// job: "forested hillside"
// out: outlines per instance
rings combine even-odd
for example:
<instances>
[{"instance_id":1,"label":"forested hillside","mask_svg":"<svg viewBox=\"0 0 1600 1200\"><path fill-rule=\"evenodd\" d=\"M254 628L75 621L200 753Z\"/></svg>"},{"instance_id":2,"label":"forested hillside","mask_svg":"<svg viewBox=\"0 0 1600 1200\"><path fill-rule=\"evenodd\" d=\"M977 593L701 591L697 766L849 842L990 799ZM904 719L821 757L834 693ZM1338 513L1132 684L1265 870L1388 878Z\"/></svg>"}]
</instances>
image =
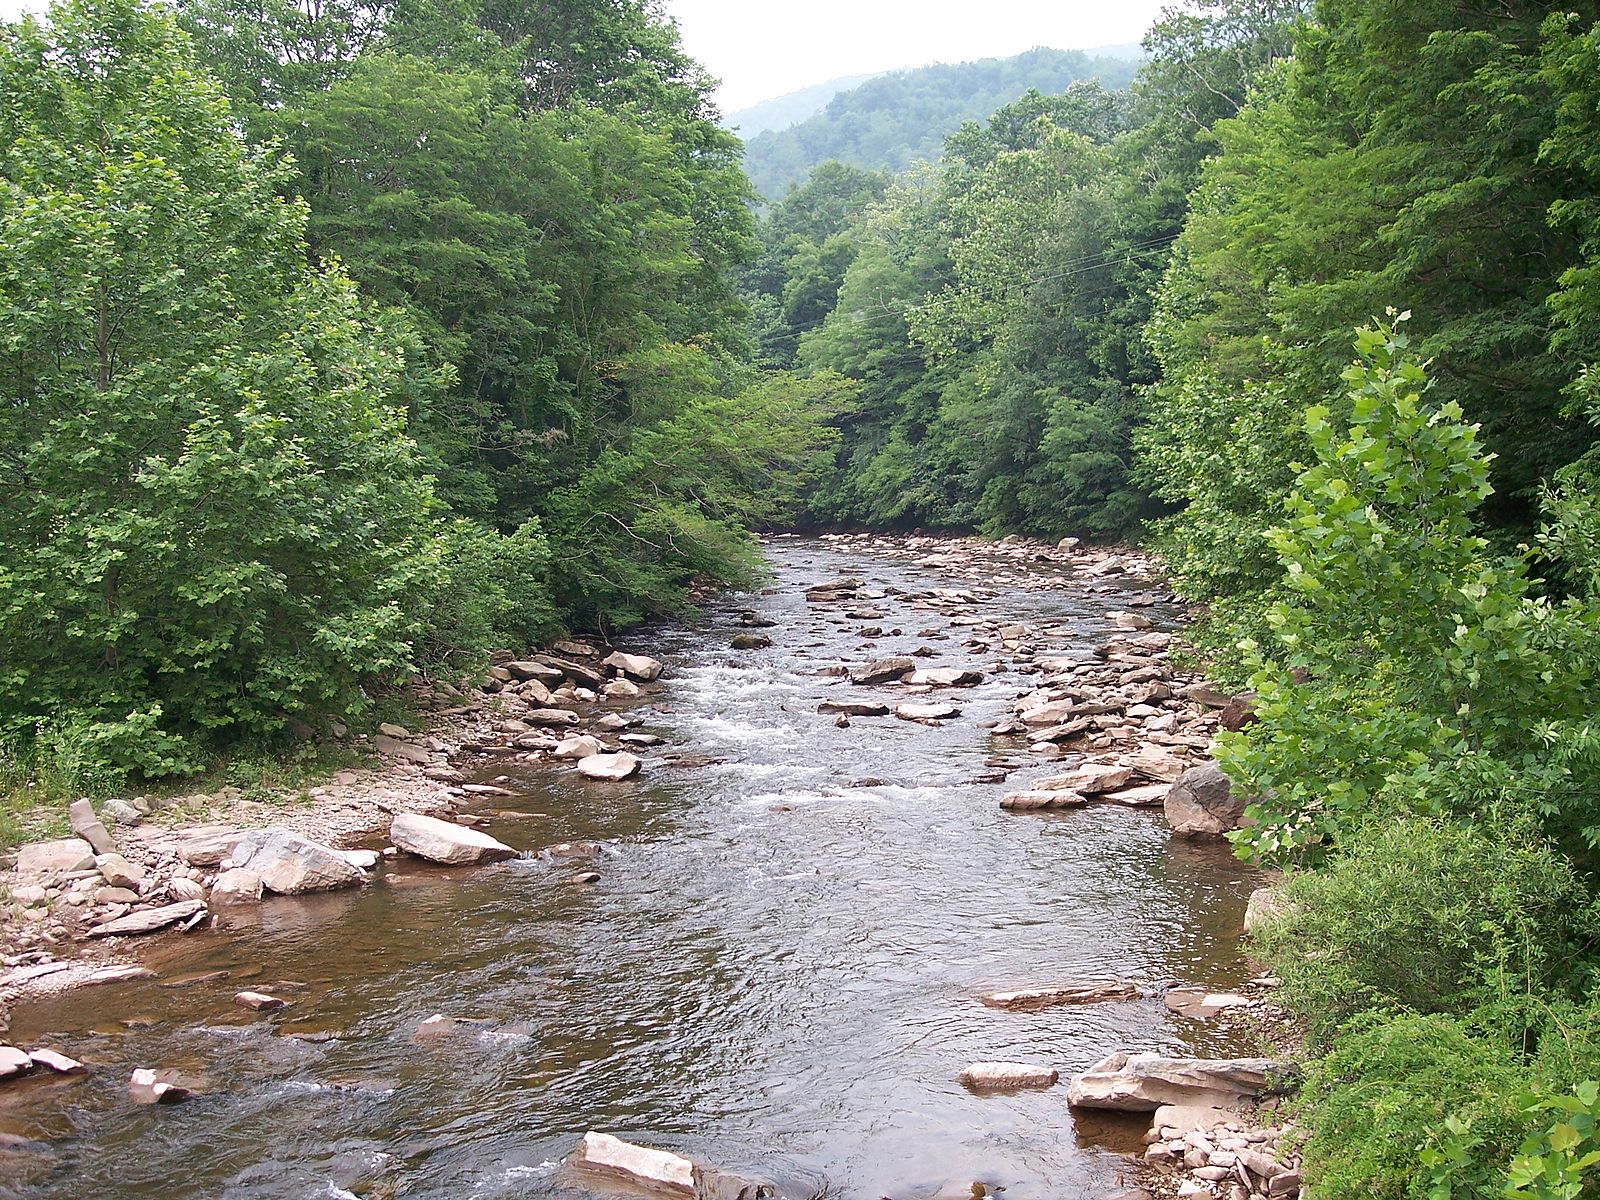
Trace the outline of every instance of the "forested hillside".
<instances>
[{"instance_id":1,"label":"forested hillside","mask_svg":"<svg viewBox=\"0 0 1600 1200\"><path fill-rule=\"evenodd\" d=\"M784 130L818 113L839 93L850 90L876 77L870 74L841 77L756 104L748 108L726 115L723 121L724 126L747 141L764 132Z\"/></svg>"},{"instance_id":2,"label":"forested hillside","mask_svg":"<svg viewBox=\"0 0 1600 1200\"><path fill-rule=\"evenodd\" d=\"M967 120L981 119L1032 89L1047 93L1061 92L1077 81L1096 80L1112 90L1127 85L1136 67L1128 59L1040 48L1011 58L936 65L881 75L834 97L821 112L793 126L747 137L746 167L758 196L778 202L817 165L831 159L866 169L900 171L917 162L938 160L944 139Z\"/></svg>"}]
</instances>

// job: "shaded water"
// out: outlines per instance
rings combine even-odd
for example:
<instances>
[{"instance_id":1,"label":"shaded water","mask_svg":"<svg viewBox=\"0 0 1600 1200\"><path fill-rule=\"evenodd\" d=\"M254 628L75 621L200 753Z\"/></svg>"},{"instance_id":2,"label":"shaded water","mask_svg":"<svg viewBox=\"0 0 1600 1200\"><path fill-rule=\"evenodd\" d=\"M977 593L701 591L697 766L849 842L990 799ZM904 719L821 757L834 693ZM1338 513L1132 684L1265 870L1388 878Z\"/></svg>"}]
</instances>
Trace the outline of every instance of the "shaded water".
<instances>
[{"instance_id":1,"label":"shaded water","mask_svg":"<svg viewBox=\"0 0 1600 1200\"><path fill-rule=\"evenodd\" d=\"M852 572L887 590L970 585L930 570L805 539L774 542L775 595L731 598L696 628L663 632L641 647L670 661L671 675L640 711L668 746L726 758L724 764L679 769L649 761L641 781L590 785L571 772L496 764L522 798L493 801L495 836L524 849L576 838L604 840L603 882L589 889L562 884L567 871L530 859L465 873L400 866L357 894L271 902L216 931L156 939L144 951L159 980L89 990L19 1009L12 1025L17 1045L53 1044L95 1066L87 1082L25 1081L3 1094L0 1130L50 1144L0 1156L0 1194L33 1197L534 1197L579 1194L557 1165L587 1129L599 1129L772 1178L787 1196L923 1198L979 1178L1008 1186L1007 1200L1098 1195L1114 1190L1136 1127L1076 1128L1062 1088L1008 1097L972 1096L954 1078L970 1060L1006 1058L1052 1062L1066 1075L1117 1049L1229 1049L1151 1000L1013 1015L980 1007L977 991L1099 978L1237 985L1249 972L1235 948L1250 876L1222 850L1170 841L1158 815L1108 807L1041 816L1003 814L985 761L995 750L976 722L999 714L1027 681L1004 673L959 696L964 717L937 729L885 719L838 728L816 705L839 690L817 667L867 657L853 623L805 604L806 585ZM981 614L1072 626L1067 652L1089 653L1117 597L1003 586ZM877 638L871 657L910 651L920 629L945 628L934 664L964 665L964 630L895 596L874 603L906 636ZM135 1108L125 1100L127 1074L137 1066L186 1068L208 1077L210 1094L177 1107ZM736 653L727 647L744 607L775 619L772 649ZM287 1013L259 1018L230 1003L239 987L274 989L297 983ZM416 1025L435 1012L487 1022L419 1043ZM183 976L225 970L227 978L172 988Z\"/></svg>"}]
</instances>

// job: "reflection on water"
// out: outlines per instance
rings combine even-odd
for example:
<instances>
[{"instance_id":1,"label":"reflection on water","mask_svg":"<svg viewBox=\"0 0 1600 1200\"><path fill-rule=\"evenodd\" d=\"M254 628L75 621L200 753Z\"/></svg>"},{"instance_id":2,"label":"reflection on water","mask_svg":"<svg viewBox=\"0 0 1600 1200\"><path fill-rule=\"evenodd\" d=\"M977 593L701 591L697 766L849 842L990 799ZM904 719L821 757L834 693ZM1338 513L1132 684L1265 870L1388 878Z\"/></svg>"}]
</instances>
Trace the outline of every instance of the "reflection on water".
<instances>
[{"instance_id":1,"label":"reflection on water","mask_svg":"<svg viewBox=\"0 0 1600 1200\"><path fill-rule=\"evenodd\" d=\"M1248 974L1235 949L1250 875L1219 849L1170 841L1157 816L1118 808L1011 817L996 807L1005 785L979 782L992 747L976 722L999 714L1024 683L1003 673L959 698L965 716L939 729L881 719L838 727L815 707L835 683L816 668L866 656L851 627L804 603L804 586L852 571L905 591L955 584L937 572L785 539L772 547L779 594L736 598L697 628L660 633L652 648L675 667L644 713L668 745L725 758L723 765L677 770L658 762L628 785L591 785L572 773L524 768L490 833L522 848L589 838L607 843L596 887L564 886L564 870L530 858L462 874L401 865L358 893L268 903L213 932L149 942L145 957L160 979L84 992L19 1010L13 1026L20 1044L54 1044L95 1066L88 1082L25 1081L0 1094L0 1130L35 1141L0 1150L0 1195L35 1197L522 1197L576 1194L558 1165L586 1129L602 1129L773 1178L787 1196L924 1197L980 1178L1008 1186L1008 1200L1099 1194L1113 1187L1139 1130L1115 1119L1075 1128L1061 1088L1011 1097L973 1097L954 1078L973 1059L1043 1059L1070 1073L1119 1048L1214 1049L1204 1028L1172 1022L1156 1000L1011 1015L977 1005L978 990L1103 977L1232 985ZM1078 591L1005 589L984 614L1072 625L1078 653L1102 638L1107 601ZM125 1101L126 1076L137 1066L179 1067L205 1077L208 1095L175 1108L137 1109ZM876 638L873 656L908 652L941 619L893 597L875 603L906 636ZM742 608L775 619L772 649L737 654L727 647ZM273 1019L238 1010L230 997L244 986L285 994L295 1005ZM435 1012L465 1019L444 1036L418 1038L417 1024ZM938 645L954 665L962 630Z\"/></svg>"}]
</instances>

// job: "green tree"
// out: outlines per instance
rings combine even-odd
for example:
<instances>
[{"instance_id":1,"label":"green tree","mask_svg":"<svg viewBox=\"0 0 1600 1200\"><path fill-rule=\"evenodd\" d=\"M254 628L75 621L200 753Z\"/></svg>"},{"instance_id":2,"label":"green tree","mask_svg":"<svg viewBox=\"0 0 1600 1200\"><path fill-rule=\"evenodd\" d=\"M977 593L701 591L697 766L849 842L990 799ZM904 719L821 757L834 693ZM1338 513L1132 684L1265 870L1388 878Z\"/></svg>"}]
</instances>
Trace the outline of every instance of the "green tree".
<instances>
[{"instance_id":1,"label":"green tree","mask_svg":"<svg viewBox=\"0 0 1600 1200\"><path fill-rule=\"evenodd\" d=\"M63 0L48 18L0 28L0 354L0 458L14 484L0 499L0 723L8 733L78 738L109 767L155 775L194 769L201 749L220 738L273 733L295 718L362 707L362 683L412 668L418 617L444 580L432 490L404 428L402 404L433 385L408 365L414 347L402 333L373 327L342 273L307 268L304 205L283 198L287 174L281 162L240 142L219 88L196 69L189 44L167 12L128 0Z\"/></svg>"}]
</instances>

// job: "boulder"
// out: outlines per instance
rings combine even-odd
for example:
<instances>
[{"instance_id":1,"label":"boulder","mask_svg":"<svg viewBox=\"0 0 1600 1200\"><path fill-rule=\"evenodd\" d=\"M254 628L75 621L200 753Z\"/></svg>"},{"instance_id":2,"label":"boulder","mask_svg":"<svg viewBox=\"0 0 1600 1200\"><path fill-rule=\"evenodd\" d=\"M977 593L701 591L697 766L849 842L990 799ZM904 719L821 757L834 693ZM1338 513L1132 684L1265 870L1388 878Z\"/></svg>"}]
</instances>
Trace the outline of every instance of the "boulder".
<instances>
[{"instance_id":1,"label":"boulder","mask_svg":"<svg viewBox=\"0 0 1600 1200\"><path fill-rule=\"evenodd\" d=\"M373 738L373 745L380 754L387 757L404 759L425 766L432 761L432 754L428 749L408 741L395 738L387 735L379 734Z\"/></svg>"},{"instance_id":2,"label":"boulder","mask_svg":"<svg viewBox=\"0 0 1600 1200\"><path fill-rule=\"evenodd\" d=\"M569 1163L579 1170L596 1172L647 1190L689 1196L695 1195L695 1165L691 1159L674 1153L630 1144L610 1135L591 1131L587 1133Z\"/></svg>"},{"instance_id":3,"label":"boulder","mask_svg":"<svg viewBox=\"0 0 1600 1200\"><path fill-rule=\"evenodd\" d=\"M605 781L620 781L628 779L639 773L642 764L638 758L626 752L595 754L579 761L577 765L579 771L587 778Z\"/></svg>"},{"instance_id":4,"label":"boulder","mask_svg":"<svg viewBox=\"0 0 1600 1200\"><path fill-rule=\"evenodd\" d=\"M1030 707L1020 712L1020 720L1026 725L1032 728L1047 728L1063 725L1071 718L1075 705L1071 699L1061 699Z\"/></svg>"},{"instance_id":5,"label":"boulder","mask_svg":"<svg viewBox=\"0 0 1600 1200\"><path fill-rule=\"evenodd\" d=\"M384 722L378 725L377 729L378 733L390 738L403 741L412 740L414 735L406 728L393 723Z\"/></svg>"},{"instance_id":6,"label":"boulder","mask_svg":"<svg viewBox=\"0 0 1600 1200\"><path fill-rule=\"evenodd\" d=\"M694 1200L772 1200L777 1194L776 1188L771 1184L700 1164L694 1163Z\"/></svg>"},{"instance_id":7,"label":"boulder","mask_svg":"<svg viewBox=\"0 0 1600 1200\"><path fill-rule=\"evenodd\" d=\"M984 678L981 672L968 670L935 668L915 671L905 679L908 684L935 687L971 687L982 683Z\"/></svg>"},{"instance_id":8,"label":"boulder","mask_svg":"<svg viewBox=\"0 0 1600 1200\"><path fill-rule=\"evenodd\" d=\"M67 874L94 869L94 851L81 839L74 837L65 839L25 844L19 848L15 869L18 875L44 875Z\"/></svg>"},{"instance_id":9,"label":"boulder","mask_svg":"<svg viewBox=\"0 0 1600 1200\"><path fill-rule=\"evenodd\" d=\"M1215 762L1208 762L1187 770L1170 789L1164 803L1165 814L1175 835L1189 837L1220 837L1231 831L1241 828L1244 822L1244 809L1249 802L1244 796L1235 794L1227 777Z\"/></svg>"},{"instance_id":10,"label":"boulder","mask_svg":"<svg viewBox=\"0 0 1600 1200\"><path fill-rule=\"evenodd\" d=\"M0 1046L0 1080L30 1071L34 1063L30 1054L12 1046Z\"/></svg>"},{"instance_id":11,"label":"boulder","mask_svg":"<svg viewBox=\"0 0 1600 1200\"><path fill-rule=\"evenodd\" d=\"M912 704L900 704L895 710L896 717L905 721L921 722L951 720L960 717L962 711L953 705L943 704Z\"/></svg>"},{"instance_id":12,"label":"boulder","mask_svg":"<svg viewBox=\"0 0 1600 1200\"><path fill-rule=\"evenodd\" d=\"M558 759L584 759L603 753L605 749L604 745L596 738L586 735L571 735L559 742L550 753Z\"/></svg>"},{"instance_id":13,"label":"boulder","mask_svg":"<svg viewBox=\"0 0 1600 1200\"><path fill-rule=\"evenodd\" d=\"M244 868L233 868L219 874L212 886L210 894L210 905L214 907L257 903L261 900L263 889L262 876L256 871Z\"/></svg>"},{"instance_id":14,"label":"boulder","mask_svg":"<svg viewBox=\"0 0 1600 1200\"><path fill-rule=\"evenodd\" d=\"M1060 985L1042 988L992 993L979 997L985 1006L1011 1011L1031 1011L1060 1006L1131 1000L1139 997L1138 987L1124 981L1099 983Z\"/></svg>"},{"instance_id":15,"label":"boulder","mask_svg":"<svg viewBox=\"0 0 1600 1200\"><path fill-rule=\"evenodd\" d=\"M1073 1106L1134 1112L1152 1112L1164 1105L1194 1105L1204 1107L1223 1107L1242 1098L1258 1096L1294 1071L1291 1065L1260 1058L1215 1060L1168 1057L1153 1053L1118 1052L1071 1080L1067 1101Z\"/></svg>"},{"instance_id":16,"label":"boulder","mask_svg":"<svg viewBox=\"0 0 1600 1200\"><path fill-rule=\"evenodd\" d=\"M180 902L154 908L135 911L97 926L88 931L88 937L129 936L150 933L193 917L205 911L205 901L193 900Z\"/></svg>"},{"instance_id":17,"label":"boulder","mask_svg":"<svg viewBox=\"0 0 1600 1200\"><path fill-rule=\"evenodd\" d=\"M888 715L890 710L888 705L877 703L849 701L825 701L818 705L818 712L824 714L840 714L856 717L878 717Z\"/></svg>"},{"instance_id":18,"label":"boulder","mask_svg":"<svg viewBox=\"0 0 1600 1200\"><path fill-rule=\"evenodd\" d=\"M192 1081L185 1079L178 1071L168 1070L136 1069L131 1075L128 1088L130 1100L136 1104L147 1105L176 1103L187 1099L198 1090Z\"/></svg>"},{"instance_id":19,"label":"boulder","mask_svg":"<svg viewBox=\"0 0 1600 1200\"><path fill-rule=\"evenodd\" d=\"M627 679L618 678L604 685L601 693L609 699L619 700L639 697L643 693L638 685Z\"/></svg>"},{"instance_id":20,"label":"boulder","mask_svg":"<svg viewBox=\"0 0 1600 1200\"><path fill-rule=\"evenodd\" d=\"M612 668L617 672L645 682L656 680L662 674L663 664L659 660L645 656L615 652L603 660L603 665Z\"/></svg>"},{"instance_id":21,"label":"boulder","mask_svg":"<svg viewBox=\"0 0 1600 1200\"><path fill-rule=\"evenodd\" d=\"M513 661L505 664L504 669L514 678L520 681L537 681L543 684L559 683L563 677L562 671L555 667L538 661Z\"/></svg>"},{"instance_id":22,"label":"boulder","mask_svg":"<svg viewBox=\"0 0 1600 1200\"><path fill-rule=\"evenodd\" d=\"M101 808L101 818L122 826L134 826L143 822L146 814L134 805L124 800L114 798L104 802Z\"/></svg>"},{"instance_id":23,"label":"boulder","mask_svg":"<svg viewBox=\"0 0 1600 1200\"><path fill-rule=\"evenodd\" d=\"M1163 782L1120 789L1103 795L1102 799L1110 802L1132 807L1154 807L1163 805L1167 793L1171 786Z\"/></svg>"},{"instance_id":24,"label":"boulder","mask_svg":"<svg viewBox=\"0 0 1600 1200\"><path fill-rule=\"evenodd\" d=\"M375 869L381 857L377 851L369 849L350 849L337 851L340 855L353 865L364 871L369 871Z\"/></svg>"},{"instance_id":25,"label":"boulder","mask_svg":"<svg viewBox=\"0 0 1600 1200\"><path fill-rule=\"evenodd\" d=\"M1097 763L1085 763L1068 773L1036 780L1030 790L1041 791L1054 791L1059 790L1075 792L1085 795L1098 795L1119 790L1127 786L1132 777L1132 771L1128 767Z\"/></svg>"},{"instance_id":26,"label":"boulder","mask_svg":"<svg viewBox=\"0 0 1600 1200\"><path fill-rule=\"evenodd\" d=\"M95 865L108 886L115 888L137 889L146 876L144 869L131 863L120 854L113 852L98 854L95 859Z\"/></svg>"},{"instance_id":27,"label":"boulder","mask_svg":"<svg viewBox=\"0 0 1600 1200\"><path fill-rule=\"evenodd\" d=\"M390 837L394 844L403 851L429 861L446 865L468 865L505 860L516 857L516 851L484 833L445 821L419 814L406 813L396 815L391 823Z\"/></svg>"},{"instance_id":28,"label":"boulder","mask_svg":"<svg viewBox=\"0 0 1600 1200\"><path fill-rule=\"evenodd\" d=\"M286 895L332 890L359 885L364 881L364 873L337 851L281 828L249 832L235 847L231 855L232 865L258 872L266 891Z\"/></svg>"},{"instance_id":29,"label":"boulder","mask_svg":"<svg viewBox=\"0 0 1600 1200\"><path fill-rule=\"evenodd\" d=\"M1169 752L1154 746L1146 746L1124 760L1125 764L1132 769L1137 776L1153 781L1171 783L1176 782L1188 768L1184 760Z\"/></svg>"},{"instance_id":30,"label":"boulder","mask_svg":"<svg viewBox=\"0 0 1600 1200\"><path fill-rule=\"evenodd\" d=\"M1244 916L1244 932L1246 936L1251 936L1261 931L1266 924L1284 911L1284 902L1280 889L1273 887L1263 887L1253 891L1248 900Z\"/></svg>"},{"instance_id":31,"label":"boulder","mask_svg":"<svg viewBox=\"0 0 1600 1200\"><path fill-rule=\"evenodd\" d=\"M1029 790L1006 794L1000 802L1001 808L1010 811L1024 811L1062 809L1083 806L1089 804L1089 797L1070 791L1033 791Z\"/></svg>"},{"instance_id":32,"label":"boulder","mask_svg":"<svg viewBox=\"0 0 1600 1200\"><path fill-rule=\"evenodd\" d=\"M169 892L175 900L192 900L203 899L205 895L205 887L197 881L185 878L173 878L168 882L167 887Z\"/></svg>"},{"instance_id":33,"label":"boulder","mask_svg":"<svg viewBox=\"0 0 1600 1200\"><path fill-rule=\"evenodd\" d=\"M178 855L187 864L193 866L216 866L231 855L234 848L245 835L243 831L222 827L213 826L196 829L188 832L178 846Z\"/></svg>"},{"instance_id":34,"label":"boulder","mask_svg":"<svg viewBox=\"0 0 1600 1200\"><path fill-rule=\"evenodd\" d=\"M81 1062L51 1049L40 1048L27 1051L34 1066L42 1066L58 1074L84 1074L89 1069Z\"/></svg>"},{"instance_id":35,"label":"boulder","mask_svg":"<svg viewBox=\"0 0 1600 1200\"><path fill-rule=\"evenodd\" d=\"M73 832L89 844L98 856L115 852L115 843L104 825L95 814L91 802L87 799L80 799L69 805L69 824Z\"/></svg>"},{"instance_id":36,"label":"boulder","mask_svg":"<svg viewBox=\"0 0 1600 1200\"><path fill-rule=\"evenodd\" d=\"M959 1075L960 1082L969 1089L991 1091L1006 1091L1036 1088L1045 1088L1055 1085L1059 1079L1059 1071L1042 1065L1012 1062L978 1062L968 1066Z\"/></svg>"},{"instance_id":37,"label":"boulder","mask_svg":"<svg viewBox=\"0 0 1600 1200\"><path fill-rule=\"evenodd\" d=\"M524 715L523 719L531 725L551 727L574 726L578 723L578 715L575 711L556 708L532 710Z\"/></svg>"},{"instance_id":38,"label":"boulder","mask_svg":"<svg viewBox=\"0 0 1600 1200\"><path fill-rule=\"evenodd\" d=\"M266 1012L282 1010L288 1006L288 1002L281 998L260 992L247 990L236 993L233 999L236 1005L256 1012Z\"/></svg>"},{"instance_id":39,"label":"boulder","mask_svg":"<svg viewBox=\"0 0 1600 1200\"><path fill-rule=\"evenodd\" d=\"M873 662L861 667L850 669L849 676L852 682L858 685L873 685L896 681L915 671L916 667L914 660L906 657L898 657Z\"/></svg>"},{"instance_id":40,"label":"boulder","mask_svg":"<svg viewBox=\"0 0 1600 1200\"><path fill-rule=\"evenodd\" d=\"M750 651L770 648L773 644L772 638L766 635L752 634L738 634L733 637L731 643L732 649L742 651Z\"/></svg>"}]
</instances>

